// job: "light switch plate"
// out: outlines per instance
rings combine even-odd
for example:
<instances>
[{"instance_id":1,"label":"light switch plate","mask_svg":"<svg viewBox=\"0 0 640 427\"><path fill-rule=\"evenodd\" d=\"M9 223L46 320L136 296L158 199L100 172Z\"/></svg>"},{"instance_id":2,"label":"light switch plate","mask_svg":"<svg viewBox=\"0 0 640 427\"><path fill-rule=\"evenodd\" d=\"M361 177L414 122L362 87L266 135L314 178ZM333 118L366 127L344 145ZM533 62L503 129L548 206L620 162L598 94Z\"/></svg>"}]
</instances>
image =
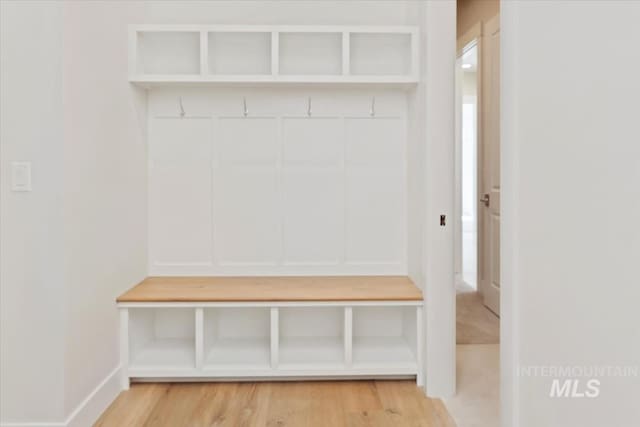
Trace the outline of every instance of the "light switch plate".
<instances>
[{"instance_id":1,"label":"light switch plate","mask_svg":"<svg viewBox=\"0 0 640 427\"><path fill-rule=\"evenodd\" d=\"M12 185L11 190L17 192L25 192L32 191L31 180L31 162L11 162L11 181Z\"/></svg>"}]
</instances>

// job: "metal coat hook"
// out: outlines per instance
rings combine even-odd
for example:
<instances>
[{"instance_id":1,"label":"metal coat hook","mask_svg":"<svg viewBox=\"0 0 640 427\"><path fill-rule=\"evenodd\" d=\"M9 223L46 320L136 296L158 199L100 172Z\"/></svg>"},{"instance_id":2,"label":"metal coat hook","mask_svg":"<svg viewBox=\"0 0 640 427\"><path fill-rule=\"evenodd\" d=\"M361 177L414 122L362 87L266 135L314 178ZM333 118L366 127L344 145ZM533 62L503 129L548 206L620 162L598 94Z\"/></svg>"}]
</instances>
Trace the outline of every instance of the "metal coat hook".
<instances>
[{"instance_id":1,"label":"metal coat hook","mask_svg":"<svg viewBox=\"0 0 640 427\"><path fill-rule=\"evenodd\" d=\"M308 97L308 101L307 116L310 117L311 117L312 113L311 102L311 97Z\"/></svg>"},{"instance_id":2,"label":"metal coat hook","mask_svg":"<svg viewBox=\"0 0 640 427\"><path fill-rule=\"evenodd\" d=\"M243 97L243 116L246 117L247 117L249 112L248 109L246 99L246 97Z\"/></svg>"},{"instance_id":3,"label":"metal coat hook","mask_svg":"<svg viewBox=\"0 0 640 427\"><path fill-rule=\"evenodd\" d=\"M182 97L179 97L179 101L180 115L181 118L184 118L186 114L184 109L183 104Z\"/></svg>"},{"instance_id":4,"label":"metal coat hook","mask_svg":"<svg viewBox=\"0 0 640 427\"><path fill-rule=\"evenodd\" d=\"M376 112L375 111L375 100L376 100L375 96L373 96L371 102L370 111L370 115L371 117L375 117Z\"/></svg>"}]
</instances>

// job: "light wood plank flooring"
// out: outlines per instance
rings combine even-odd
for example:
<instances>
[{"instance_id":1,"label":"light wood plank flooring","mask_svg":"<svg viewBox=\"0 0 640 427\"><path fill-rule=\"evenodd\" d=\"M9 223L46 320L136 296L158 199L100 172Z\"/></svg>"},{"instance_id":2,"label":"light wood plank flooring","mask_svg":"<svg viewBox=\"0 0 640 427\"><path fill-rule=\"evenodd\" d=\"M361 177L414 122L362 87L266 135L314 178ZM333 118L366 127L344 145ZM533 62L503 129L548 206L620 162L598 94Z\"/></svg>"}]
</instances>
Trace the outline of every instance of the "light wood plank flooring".
<instances>
[{"instance_id":1,"label":"light wood plank flooring","mask_svg":"<svg viewBox=\"0 0 640 427\"><path fill-rule=\"evenodd\" d=\"M122 393L97 422L94 426L155 426L188 427L223 426L235 427L244 426L320 427L361 426L380 427L456 427L440 399L427 399L413 381L321 381L313 382L203 383L166 383L132 384L131 389Z\"/></svg>"},{"instance_id":2,"label":"light wood plank flooring","mask_svg":"<svg viewBox=\"0 0 640 427\"><path fill-rule=\"evenodd\" d=\"M457 322L457 344L495 344L499 343L500 333L500 320L497 316L484 306L482 298L476 291L458 291L456 312Z\"/></svg>"}]
</instances>

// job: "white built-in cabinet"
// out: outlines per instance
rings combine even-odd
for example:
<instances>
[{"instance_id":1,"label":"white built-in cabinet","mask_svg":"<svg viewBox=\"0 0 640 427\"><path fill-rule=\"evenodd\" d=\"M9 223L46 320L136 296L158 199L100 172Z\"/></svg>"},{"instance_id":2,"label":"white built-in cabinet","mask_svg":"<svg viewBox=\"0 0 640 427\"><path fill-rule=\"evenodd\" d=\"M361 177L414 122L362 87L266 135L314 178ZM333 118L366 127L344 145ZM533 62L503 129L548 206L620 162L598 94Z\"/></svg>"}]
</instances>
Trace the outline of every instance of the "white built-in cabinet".
<instances>
[{"instance_id":1,"label":"white built-in cabinet","mask_svg":"<svg viewBox=\"0 0 640 427\"><path fill-rule=\"evenodd\" d=\"M198 303L120 303L124 380L140 378L181 378L338 377L415 376L420 384L422 380L422 301L346 302L317 302L243 303L221 302Z\"/></svg>"},{"instance_id":2,"label":"white built-in cabinet","mask_svg":"<svg viewBox=\"0 0 640 427\"><path fill-rule=\"evenodd\" d=\"M149 275L160 276L408 275L407 198L410 161L407 148L408 92L419 80L418 31L416 27L138 25L129 28L129 82L149 89L147 109ZM119 303L123 387L132 379L299 378L414 376L423 383L423 301L378 300L294 302L284 299L271 302L171 301Z\"/></svg>"},{"instance_id":3,"label":"white built-in cabinet","mask_svg":"<svg viewBox=\"0 0 640 427\"><path fill-rule=\"evenodd\" d=\"M279 83L332 83L410 85L418 82L418 29L410 26L382 27L348 26L202 26L141 25L130 27L129 46L130 63L129 78L131 82L143 85L182 83L217 83L221 84L244 83L260 84Z\"/></svg>"}]
</instances>

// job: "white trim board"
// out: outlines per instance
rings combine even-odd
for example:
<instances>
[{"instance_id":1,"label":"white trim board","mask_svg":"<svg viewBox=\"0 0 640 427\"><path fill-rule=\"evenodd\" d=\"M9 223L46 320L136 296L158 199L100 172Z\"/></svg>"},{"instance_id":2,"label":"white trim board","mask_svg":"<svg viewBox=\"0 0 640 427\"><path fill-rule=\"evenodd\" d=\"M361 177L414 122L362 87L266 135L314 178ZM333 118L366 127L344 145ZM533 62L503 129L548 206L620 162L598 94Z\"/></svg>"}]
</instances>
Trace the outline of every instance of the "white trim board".
<instances>
[{"instance_id":1,"label":"white trim board","mask_svg":"<svg viewBox=\"0 0 640 427\"><path fill-rule=\"evenodd\" d=\"M407 273L407 177L408 173L406 95L398 91L342 91L254 90L248 95L238 89L182 90L172 88L152 92L149 96L149 169L148 220L149 274L158 276L189 275L243 276L248 275L403 275ZM177 101L181 99L186 115L180 119ZM189 144L176 144L183 134L188 136ZM301 142L307 145L306 155L299 149ZM312 104L312 117L307 116L308 103ZM371 113L373 96L376 109Z\"/></svg>"},{"instance_id":2,"label":"white trim board","mask_svg":"<svg viewBox=\"0 0 640 427\"><path fill-rule=\"evenodd\" d=\"M426 391L429 397L448 397L456 392L456 339L454 264L454 200L454 156L455 124L454 112L456 44L456 2L427 2L424 26L426 31L425 66L422 72L426 91L426 169L426 206L424 246L426 340ZM445 226L440 225L440 215L447 217Z\"/></svg>"},{"instance_id":3,"label":"white trim board","mask_svg":"<svg viewBox=\"0 0 640 427\"><path fill-rule=\"evenodd\" d=\"M65 422L10 422L8 423L0 423L0 427L66 427Z\"/></svg>"},{"instance_id":4,"label":"white trim board","mask_svg":"<svg viewBox=\"0 0 640 427\"><path fill-rule=\"evenodd\" d=\"M121 367L118 366L83 400L69 416L65 422L66 427L82 427L92 425L117 397L121 391L120 378L120 373Z\"/></svg>"},{"instance_id":5,"label":"white trim board","mask_svg":"<svg viewBox=\"0 0 640 427\"><path fill-rule=\"evenodd\" d=\"M40 422L4 422L0 423L0 427L84 427L92 425L117 397L121 391L120 378L120 365L112 371L105 378L67 417L64 421Z\"/></svg>"},{"instance_id":6,"label":"white trim board","mask_svg":"<svg viewBox=\"0 0 640 427\"><path fill-rule=\"evenodd\" d=\"M355 379L386 379L402 377L409 379L415 379L417 370L415 364L405 366L396 366L389 368L385 368L381 365L377 367L356 368L347 370L336 367L332 369L315 369L311 366L302 369L284 368L278 370L276 374L269 370L251 370L239 368L234 370L218 369L206 369L202 372L190 371L169 371L163 368L155 369L130 369L131 382L137 382L141 380L162 380L176 382L201 382L236 381L240 382L267 381L276 381L313 380L342 379L346 378Z\"/></svg>"},{"instance_id":7,"label":"white trim board","mask_svg":"<svg viewBox=\"0 0 640 427\"><path fill-rule=\"evenodd\" d=\"M515 2L501 1L500 8L501 48L500 57L501 95L500 102L501 164L502 189L501 194L501 280L500 356L501 425L515 427L519 426L519 377L515 374L516 362L520 359L517 329L518 319L518 291L515 280L518 276L518 218L519 194L518 189L519 179L518 119L516 106L518 101L517 80L519 73L517 64L519 52L517 44L519 5Z\"/></svg>"},{"instance_id":8,"label":"white trim board","mask_svg":"<svg viewBox=\"0 0 640 427\"><path fill-rule=\"evenodd\" d=\"M415 375L368 375L364 378L356 375L351 376L339 375L332 376L324 375L322 377L314 376L302 376L298 375L292 376L283 376L276 379L273 377L234 377L218 378L214 381L217 383L240 382L272 382L277 380L279 382L319 381L332 381L369 380L415 380ZM176 383L175 378L157 377L159 378L135 378L131 383ZM188 378L188 382L196 383L211 382L211 378Z\"/></svg>"},{"instance_id":9,"label":"white trim board","mask_svg":"<svg viewBox=\"0 0 640 427\"><path fill-rule=\"evenodd\" d=\"M250 307L349 307L365 306L370 307L388 306L392 307L409 306L423 306L423 300L407 301L381 300L379 301L292 301L239 302L137 302L124 302L118 303L118 308L167 308L171 307L182 308L206 308L217 307L221 308L225 307L229 308Z\"/></svg>"}]
</instances>

